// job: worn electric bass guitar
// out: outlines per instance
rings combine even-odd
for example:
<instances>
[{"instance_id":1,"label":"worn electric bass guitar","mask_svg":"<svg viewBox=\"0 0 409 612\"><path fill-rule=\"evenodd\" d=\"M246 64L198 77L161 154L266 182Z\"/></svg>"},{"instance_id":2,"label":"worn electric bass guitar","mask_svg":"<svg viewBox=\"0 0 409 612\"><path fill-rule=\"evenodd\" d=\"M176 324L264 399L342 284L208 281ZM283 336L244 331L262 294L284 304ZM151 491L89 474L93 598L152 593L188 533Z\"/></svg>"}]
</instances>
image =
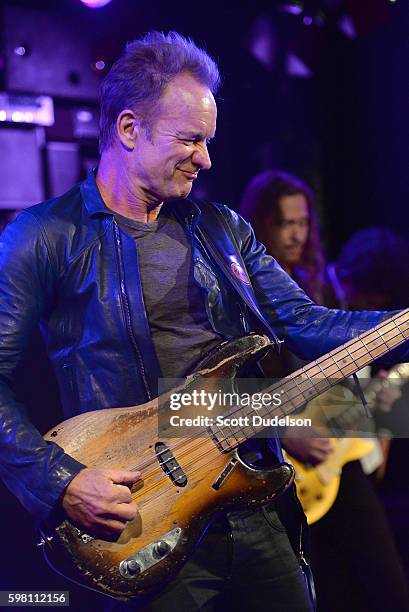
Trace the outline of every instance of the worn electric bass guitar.
<instances>
[{"instance_id":1,"label":"worn electric bass guitar","mask_svg":"<svg viewBox=\"0 0 409 612\"><path fill-rule=\"evenodd\" d=\"M287 453L283 453L295 468L296 474L295 480L297 487L297 492L307 518L308 524L313 524L322 518L329 510L335 502L339 490L342 470L345 464L363 458L374 449L375 445L371 438L343 437L341 438L331 438L333 450L326 460L314 467L308 466L292 457ZM374 407L373 401L386 381L391 381L394 386L399 388L409 380L409 363L403 363L391 369L386 380L374 379L370 383L365 391L365 395L369 402L369 409ZM362 406L359 406L357 398L347 389L342 389L347 396L344 402L344 408L346 415L346 422L342 424L342 415L332 415L332 420L338 421L338 430L352 430L351 422L355 420L357 424L362 414ZM331 403L335 402L333 390L329 390L327 398L325 393L313 400L302 414L306 418L310 417L316 423L323 422L324 416L316 414L320 412L320 403L324 404L327 411L331 414ZM343 404L341 399L337 401L338 406L334 407L335 413L339 408L339 403Z\"/></svg>"},{"instance_id":2,"label":"worn electric bass guitar","mask_svg":"<svg viewBox=\"0 0 409 612\"><path fill-rule=\"evenodd\" d=\"M236 425L225 426L214 423L187 437L163 437L158 432L158 415L169 402L169 395L165 394L154 401L138 406L100 410L73 417L52 429L44 438L58 444L73 457L89 467L134 469L142 472L142 479L132 487L132 497L137 502L139 513L114 543L94 538L66 521L44 536L44 551L50 565L62 573L102 592L116 596L128 597L151 592L175 576L189 556L214 516L223 511L260 505L273 499L289 486L294 476L293 467L287 463L275 463L266 466L266 461L256 461L246 451L247 440L263 432L264 424ZM279 392L281 399L280 405L267 405L257 410L257 415L267 420L288 415L338 382L402 343L409 338L409 310L406 310L276 383L267 390L273 395ZM182 389L188 392L201 381L208 391L217 391L220 379L229 380L233 389L237 376L247 361L262 356L271 344L266 336L250 335L222 343L185 382ZM229 407L229 416L251 418L255 411L252 405Z\"/></svg>"}]
</instances>

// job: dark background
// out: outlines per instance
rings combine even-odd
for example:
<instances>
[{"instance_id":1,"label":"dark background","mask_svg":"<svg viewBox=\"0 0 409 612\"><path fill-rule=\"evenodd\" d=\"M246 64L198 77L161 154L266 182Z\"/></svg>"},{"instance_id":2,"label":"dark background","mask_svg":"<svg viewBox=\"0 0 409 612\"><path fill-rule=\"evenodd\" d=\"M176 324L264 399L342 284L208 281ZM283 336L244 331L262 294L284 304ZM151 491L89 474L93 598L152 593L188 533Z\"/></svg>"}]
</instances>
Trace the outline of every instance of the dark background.
<instances>
[{"instance_id":1,"label":"dark background","mask_svg":"<svg viewBox=\"0 0 409 612\"><path fill-rule=\"evenodd\" d=\"M0 213L6 214L60 193L84 176L97 159L97 101L99 80L126 42L151 29L167 31L173 29L191 37L218 60L224 82L217 98L219 113L217 137L211 146L213 169L201 175L194 193L237 207L244 187L254 174L272 166L297 173L315 188L328 257L335 257L341 244L359 228L385 224L409 238L408 224L409 210L409 4L407 0L315 0L300 2L261 1L182 3L147 0L115 0L101 9L88 9L78 0L0 1L0 91L8 92L18 106L22 96L50 95L54 101L55 123L49 127L0 121ZM1 530L2 552L0 588L66 588L66 583L45 569L33 547L34 531L28 516L5 490L1 489L3 526ZM39 345L34 342L30 361L22 364L19 392L27 398L34 419L43 432L61 419L55 389L44 396L41 380L53 380ZM398 464L407 462L407 446L400 441L393 447L383 492L407 565L409 485ZM98 606L98 602L84 593L70 588L76 609ZM38 385L35 394L25 386L26 375ZM105 61L106 70L97 71L95 62ZM23 57L15 53L18 46L26 49ZM88 121L78 119L85 111Z\"/></svg>"},{"instance_id":2,"label":"dark background","mask_svg":"<svg viewBox=\"0 0 409 612\"><path fill-rule=\"evenodd\" d=\"M27 93L49 93L54 99L57 122L42 135L42 187L35 190L31 175L32 197L19 198L19 207L36 202L41 191L45 198L69 187L73 175L83 176L96 159L96 137L76 137L72 114L83 107L97 113L97 85L103 73L91 68L97 59L104 59L107 68L128 41L151 29L164 30L175 29L205 46L219 63L223 78L223 85L218 95L219 117L217 137L212 146L213 167L210 173L204 173L196 187L196 195L206 195L237 208L244 187L254 174L265 168L278 167L298 173L316 189L329 256L335 255L341 243L356 229L369 225L385 224L407 234L409 187L407 176L409 149L409 4L407 0L312 0L301 3L275 1L207 2L199 6L177 5L172 2L139 0L115 0L101 9L89 9L78 0L2 1L2 90ZM0 181L0 208L11 208L4 191L17 174L22 186L25 172L15 164L6 171L7 155L1 163L6 180ZM308 71L309 77L293 76L287 68L292 57ZM27 167L31 153L20 144L19 155ZM78 154L61 153L61 143L78 147ZM28 51L23 58L13 52L17 45L24 45ZM348 36L340 29L347 20L353 36ZM255 58L254 47L260 48L265 60ZM0 139L10 127L0 123ZM56 153L51 162L49 142ZM287 11L299 7L300 15Z\"/></svg>"}]
</instances>

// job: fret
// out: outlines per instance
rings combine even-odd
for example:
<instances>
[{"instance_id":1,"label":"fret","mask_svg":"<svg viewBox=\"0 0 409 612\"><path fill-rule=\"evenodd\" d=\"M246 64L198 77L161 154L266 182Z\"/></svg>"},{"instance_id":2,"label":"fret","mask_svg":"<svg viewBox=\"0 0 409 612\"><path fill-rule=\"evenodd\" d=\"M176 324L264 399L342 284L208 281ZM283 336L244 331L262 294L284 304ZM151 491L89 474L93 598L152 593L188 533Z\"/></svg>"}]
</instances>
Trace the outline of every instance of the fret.
<instances>
[{"instance_id":1,"label":"fret","mask_svg":"<svg viewBox=\"0 0 409 612\"><path fill-rule=\"evenodd\" d=\"M336 368L336 374L342 374L342 368L346 366L342 363L345 361L346 361L347 355L346 355L339 360L337 361L334 356L333 353L330 353L330 358L333 361Z\"/></svg>"},{"instance_id":2,"label":"fret","mask_svg":"<svg viewBox=\"0 0 409 612\"><path fill-rule=\"evenodd\" d=\"M212 435L213 438L218 442L220 442L219 438L219 434L221 434L221 437L223 437L222 432L220 429L220 427L218 426L211 425L208 429L211 431Z\"/></svg>"},{"instance_id":3,"label":"fret","mask_svg":"<svg viewBox=\"0 0 409 612\"><path fill-rule=\"evenodd\" d=\"M376 331L379 337L381 337L384 343L388 349L394 348L395 344L394 344L391 346L390 347L389 342L387 338L386 339L386 334L382 334L378 328ZM392 335L392 341L395 337L396 339L396 333L393 337ZM392 330L390 330L389 333L392 333ZM386 333L388 333L387 331Z\"/></svg>"},{"instance_id":4,"label":"fret","mask_svg":"<svg viewBox=\"0 0 409 612\"><path fill-rule=\"evenodd\" d=\"M221 452L228 452L234 449L236 447L231 445L229 441L225 438L219 439L215 433L213 432L212 428L209 428L211 440L212 439Z\"/></svg>"},{"instance_id":5,"label":"fret","mask_svg":"<svg viewBox=\"0 0 409 612\"><path fill-rule=\"evenodd\" d=\"M310 368L306 367L302 369L302 374L306 374L308 379L310 383L310 388L314 390L315 384L312 380L309 373L309 369ZM309 399L310 398L306 397L306 394L303 394L303 397L305 401L308 401Z\"/></svg>"},{"instance_id":6,"label":"fret","mask_svg":"<svg viewBox=\"0 0 409 612\"><path fill-rule=\"evenodd\" d=\"M282 387L280 391L281 397L281 404L278 406L273 406L273 408L278 414L277 416L285 417L287 414L291 413L296 410L299 406L299 404L295 403L293 399L289 396L287 391L285 387L287 383L285 383ZM290 407L289 413L283 408L289 403ZM283 398L283 394L287 395L287 399L285 401ZM270 412L269 414L271 414L271 410Z\"/></svg>"},{"instance_id":7,"label":"fret","mask_svg":"<svg viewBox=\"0 0 409 612\"><path fill-rule=\"evenodd\" d=\"M251 418L250 421L249 425L244 427L243 429L244 433L246 429L250 430L250 433L247 435L245 432L244 434L246 437L246 439L253 437L258 433L258 431L252 424Z\"/></svg>"},{"instance_id":8,"label":"fret","mask_svg":"<svg viewBox=\"0 0 409 612\"><path fill-rule=\"evenodd\" d=\"M329 378L324 371L319 362L318 361L318 365L322 374L324 377L325 382L327 382L327 388L330 388L331 384L328 382L328 378ZM333 356L331 354L331 357L334 363L337 365L337 363Z\"/></svg>"},{"instance_id":9,"label":"fret","mask_svg":"<svg viewBox=\"0 0 409 612\"><path fill-rule=\"evenodd\" d=\"M288 378L281 380L281 385L277 387L277 391L282 395L285 393L289 402L297 401L300 391L299 387L297 382L291 378L287 379Z\"/></svg>"},{"instance_id":10,"label":"fret","mask_svg":"<svg viewBox=\"0 0 409 612\"><path fill-rule=\"evenodd\" d=\"M259 412L250 406L246 406L246 411L240 411L240 415L238 415L244 419L248 419L248 425L243 425L239 427L239 432L243 435L245 439L252 437L257 431L252 424L252 417ZM236 414L231 416L237 416Z\"/></svg>"},{"instance_id":11,"label":"fret","mask_svg":"<svg viewBox=\"0 0 409 612\"><path fill-rule=\"evenodd\" d=\"M317 376L323 374L326 378L330 378L334 373L338 371L338 366L337 362L333 358L331 362L331 354L327 354L324 359L323 357L309 365L303 369L307 372L308 370L308 376L310 380L314 379ZM311 383L315 385L315 382Z\"/></svg>"},{"instance_id":12,"label":"fret","mask_svg":"<svg viewBox=\"0 0 409 612\"><path fill-rule=\"evenodd\" d=\"M338 354L336 360L334 351L329 354L327 359L332 361L331 365L335 368L331 372L326 374L327 378L332 378L337 379L340 377L337 375L345 376L344 370L350 366L350 355L345 347L341 352L341 356L340 359Z\"/></svg>"},{"instance_id":13,"label":"fret","mask_svg":"<svg viewBox=\"0 0 409 612\"><path fill-rule=\"evenodd\" d=\"M350 351L348 346L346 346L345 349L349 358L349 362L344 366L340 369L342 375L345 377L349 376L354 373L361 369L362 365L362 364L357 361L354 356L352 352Z\"/></svg>"},{"instance_id":14,"label":"fret","mask_svg":"<svg viewBox=\"0 0 409 612\"><path fill-rule=\"evenodd\" d=\"M393 319L391 322L398 331L401 336L406 340L408 338L404 334L400 328L399 324ZM409 330L407 330L408 335L409 334Z\"/></svg>"},{"instance_id":15,"label":"fret","mask_svg":"<svg viewBox=\"0 0 409 612\"><path fill-rule=\"evenodd\" d=\"M228 438L222 438L219 442L218 440L219 445L220 445L222 450L227 452L232 450L238 446L235 444L232 445L229 440Z\"/></svg>"},{"instance_id":16,"label":"fret","mask_svg":"<svg viewBox=\"0 0 409 612\"><path fill-rule=\"evenodd\" d=\"M342 369L349 363L346 360L346 355L343 355L341 359L337 359L334 353L330 353L328 357L327 364L325 368L325 373L326 371L327 378L337 378L340 373L342 373Z\"/></svg>"},{"instance_id":17,"label":"fret","mask_svg":"<svg viewBox=\"0 0 409 612\"><path fill-rule=\"evenodd\" d=\"M290 403L294 405L294 408L297 408L299 404L298 403L300 395L304 399L304 392L298 383L298 375L297 377L286 380L280 391L282 397L283 393L285 393L288 399L286 400ZM295 390L295 394L291 397L287 388L291 383L292 385L291 390Z\"/></svg>"},{"instance_id":18,"label":"fret","mask_svg":"<svg viewBox=\"0 0 409 612\"><path fill-rule=\"evenodd\" d=\"M365 360L367 356L366 351L363 347L358 344L358 346L354 347L352 351L349 350L349 347L345 347L348 354L354 362L355 363L357 368L360 369L365 362ZM353 347L356 343L355 341Z\"/></svg>"},{"instance_id":19,"label":"fret","mask_svg":"<svg viewBox=\"0 0 409 612\"><path fill-rule=\"evenodd\" d=\"M227 436L227 438L230 437L236 441L238 445L239 444L240 444L242 440L236 435L239 431L240 433L240 428L239 426L223 425L222 427L228 430L230 430L230 436ZM227 418L231 418L230 414ZM235 428L237 427L238 429Z\"/></svg>"},{"instance_id":20,"label":"fret","mask_svg":"<svg viewBox=\"0 0 409 612\"><path fill-rule=\"evenodd\" d=\"M375 358L377 358L381 355L385 353L387 349L385 349L385 343L381 335L378 332L380 331L377 329L373 329L368 335L368 343L371 347L372 354L375 354Z\"/></svg>"},{"instance_id":21,"label":"fret","mask_svg":"<svg viewBox=\"0 0 409 612\"><path fill-rule=\"evenodd\" d=\"M348 355L352 361L354 365L356 370L360 368L360 366L355 360L348 347L346 347L346 352L347 350Z\"/></svg>"},{"instance_id":22,"label":"fret","mask_svg":"<svg viewBox=\"0 0 409 612\"><path fill-rule=\"evenodd\" d=\"M310 399L313 399L330 388L334 383L329 382L332 380L327 378L325 379L320 379L315 385L314 393L311 397Z\"/></svg>"},{"instance_id":23,"label":"fret","mask_svg":"<svg viewBox=\"0 0 409 612\"><path fill-rule=\"evenodd\" d=\"M321 365L319 361L315 364L318 366L319 372L316 374L314 374L314 377L319 376L318 381L314 381L314 389L313 396L309 399L312 399L326 390L331 387L330 379L328 375L324 370Z\"/></svg>"},{"instance_id":24,"label":"fret","mask_svg":"<svg viewBox=\"0 0 409 612\"><path fill-rule=\"evenodd\" d=\"M344 365L347 358L347 353L344 346L340 346L332 351L328 354L328 358L331 358L335 364L337 368L338 368L343 365Z\"/></svg>"},{"instance_id":25,"label":"fret","mask_svg":"<svg viewBox=\"0 0 409 612\"><path fill-rule=\"evenodd\" d=\"M361 337L360 340L364 347L371 359L376 359L376 356L373 356L372 352L371 351L368 347L363 337Z\"/></svg>"},{"instance_id":26,"label":"fret","mask_svg":"<svg viewBox=\"0 0 409 612\"><path fill-rule=\"evenodd\" d=\"M301 379L302 383L306 389L302 389L298 382L299 377L295 377L293 380L296 384L299 390L302 397L307 401L307 397L306 399L304 394L309 392L311 388L311 386L314 386L314 383L311 382L311 379L307 371L307 375L308 379L307 381L301 374Z\"/></svg>"},{"instance_id":27,"label":"fret","mask_svg":"<svg viewBox=\"0 0 409 612\"><path fill-rule=\"evenodd\" d=\"M311 384L310 392L307 398L305 394L304 395L305 401L309 401L321 393L319 386L323 382L322 379L318 383L312 379L309 372L310 368L308 366L304 368L303 367L301 375L306 374ZM318 368L318 369L322 371L321 365L317 362L315 364ZM324 380L327 387L327 376Z\"/></svg>"}]
</instances>

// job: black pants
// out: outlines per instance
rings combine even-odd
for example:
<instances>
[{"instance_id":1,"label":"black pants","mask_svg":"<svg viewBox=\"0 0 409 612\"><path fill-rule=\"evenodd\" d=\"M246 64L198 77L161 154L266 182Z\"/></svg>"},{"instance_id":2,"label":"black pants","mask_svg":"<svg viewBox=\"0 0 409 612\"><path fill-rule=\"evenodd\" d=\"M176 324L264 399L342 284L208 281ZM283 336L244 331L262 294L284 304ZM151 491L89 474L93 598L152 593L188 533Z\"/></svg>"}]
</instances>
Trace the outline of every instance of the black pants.
<instances>
[{"instance_id":1,"label":"black pants","mask_svg":"<svg viewBox=\"0 0 409 612\"><path fill-rule=\"evenodd\" d=\"M111 602L104 610L117 611L136 610L146 612L163 612L173 610L178 612L209 611L228 612L238 610L253 612L261 611L278 612L305 612L314 610L308 595L305 579L289 541L287 534L275 511L262 509L231 513L213 523L206 533L189 562L184 567L177 577L161 594L150 600L121 602Z\"/></svg>"},{"instance_id":2,"label":"black pants","mask_svg":"<svg viewBox=\"0 0 409 612\"><path fill-rule=\"evenodd\" d=\"M381 505L369 479L363 472L360 462L355 461L348 464L343 468L339 493L333 507L322 519L310 527L312 560L319 612L386 612L409 612L408 582L403 570L390 528Z\"/></svg>"}]
</instances>

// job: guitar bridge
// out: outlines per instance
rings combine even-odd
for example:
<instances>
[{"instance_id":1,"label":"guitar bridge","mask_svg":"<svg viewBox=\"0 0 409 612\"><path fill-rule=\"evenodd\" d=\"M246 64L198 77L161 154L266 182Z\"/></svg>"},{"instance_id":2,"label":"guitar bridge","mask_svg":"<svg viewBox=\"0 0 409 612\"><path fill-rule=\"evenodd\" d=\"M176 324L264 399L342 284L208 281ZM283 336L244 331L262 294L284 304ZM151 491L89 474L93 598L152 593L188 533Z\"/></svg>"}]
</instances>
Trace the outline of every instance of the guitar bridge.
<instances>
[{"instance_id":1,"label":"guitar bridge","mask_svg":"<svg viewBox=\"0 0 409 612\"><path fill-rule=\"evenodd\" d=\"M230 461L229 461L224 469L214 482L211 487L216 490L219 490L226 480L231 474L236 466L238 462L238 458L236 457L232 457Z\"/></svg>"}]
</instances>

